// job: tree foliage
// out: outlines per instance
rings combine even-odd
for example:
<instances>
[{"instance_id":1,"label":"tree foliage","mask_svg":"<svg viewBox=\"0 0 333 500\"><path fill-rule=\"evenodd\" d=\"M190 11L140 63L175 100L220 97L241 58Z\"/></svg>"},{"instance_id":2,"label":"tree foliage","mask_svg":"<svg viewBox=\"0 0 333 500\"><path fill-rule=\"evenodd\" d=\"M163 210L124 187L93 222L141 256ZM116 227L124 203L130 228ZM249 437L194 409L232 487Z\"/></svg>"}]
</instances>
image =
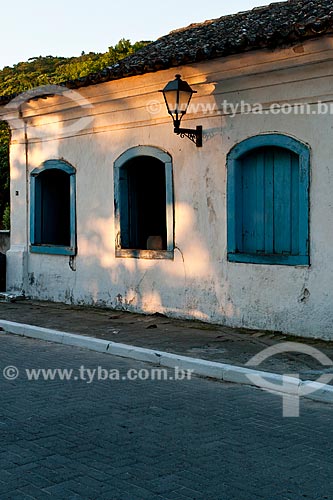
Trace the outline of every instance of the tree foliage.
<instances>
[{"instance_id":1,"label":"tree foliage","mask_svg":"<svg viewBox=\"0 0 333 500\"><path fill-rule=\"evenodd\" d=\"M9 229L9 218L8 214L9 208L9 151L10 133L8 125L4 122L0 122L0 229ZM4 221L4 215L6 211L7 207L7 215Z\"/></svg>"},{"instance_id":2,"label":"tree foliage","mask_svg":"<svg viewBox=\"0 0 333 500\"><path fill-rule=\"evenodd\" d=\"M81 56L68 58L48 56L44 57L40 56L31 58L25 62L20 62L12 67L4 67L0 72L0 96L18 94L42 85L53 84L59 84L71 80L84 77L90 74L98 72L114 64L118 61L132 54L149 43L149 42L142 41L131 44L130 40L122 39L114 46L109 47L108 51L104 53L97 53L91 52L86 55L83 51ZM10 133L8 127L4 122L0 122L0 229L7 229L9 218L9 149Z\"/></svg>"},{"instance_id":3,"label":"tree foliage","mask_svg":"<svg viewBox=\"0 0 333 500\"><path fill-rule=\"evenodd\" d=\"M21 62L11 67L4 67L0 74L0 95L10 95L23 92L32 88L47 84L57 84L84 77L92 73L98 72L114 64L118 61L132 54L149 43L144 41L138 42L133 44L128 40L122 39L114 46L109 47L108 51L104 53L97 53L91 52L86 55L83 51L81 56L68 58L48 56L44 57L40 56L31 58L25 62Z\"/></svg>"}]
</instances>

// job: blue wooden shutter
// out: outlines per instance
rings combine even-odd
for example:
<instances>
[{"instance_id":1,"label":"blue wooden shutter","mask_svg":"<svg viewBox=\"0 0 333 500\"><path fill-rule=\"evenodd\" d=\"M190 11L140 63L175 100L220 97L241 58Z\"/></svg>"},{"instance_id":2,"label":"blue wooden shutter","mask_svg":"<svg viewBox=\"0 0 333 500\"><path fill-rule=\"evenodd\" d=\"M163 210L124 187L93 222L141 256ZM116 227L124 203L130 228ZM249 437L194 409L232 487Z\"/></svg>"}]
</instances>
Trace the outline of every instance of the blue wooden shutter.
<instances>
[{"instance_id":1,"label":"blue wooden shutter","mask_svg":"<svg viewBox=\"0 0 333 500\"><path fill-rule=\"evenodd\" d=\"M129 197L128 174L128 168L119 168L119 185L120 219L120 229L121 241L120 243L122 248L130 248L129 243Z\"/></svg>"},{"instance_id":2,"label":"blue wooden shutter","mask_svg":"<svg viewBox=\"0 0 333 500\"><path fill-rule=\"evenodd\" d=\"M34 181L33 185L36 191L32 193L31 199L34 199L34 210L32 216L34 220L34 230L31 235L33 244L34 243L40 244L42 241L42 192L40 178L37 176L33 176Z\"/></svg>"},{"instance_id":3,"label":"blue wooden shutter","mask_svg":"<svg viewBox=\"0 0 333 500\"><path fill-rule=\"evenodd\" d=\"M240 243L238 250L246 254L281 255L300 255L299 210L299 192L300 178L299 157L293 152L279 147L269 147L256 150L245 157L241 161L241 181L238 185L241 210L241 228L242 234L237 236Z\"/></svg>"},{"instance_id":4,"label":"blue wooden shutter","mask_svg":"<svg viewBox=\"0 0 333 500\"><path fill-rule=\"evenodd\" d=\"M310 154L309 147L290 137L280 134L264 134L246 139L234 147L230 152L227 159L228 177L227 207L228 211L228 260L234 262L244 262L263 264L309 265L309 200Z\"/></svg>"}]
</instances>

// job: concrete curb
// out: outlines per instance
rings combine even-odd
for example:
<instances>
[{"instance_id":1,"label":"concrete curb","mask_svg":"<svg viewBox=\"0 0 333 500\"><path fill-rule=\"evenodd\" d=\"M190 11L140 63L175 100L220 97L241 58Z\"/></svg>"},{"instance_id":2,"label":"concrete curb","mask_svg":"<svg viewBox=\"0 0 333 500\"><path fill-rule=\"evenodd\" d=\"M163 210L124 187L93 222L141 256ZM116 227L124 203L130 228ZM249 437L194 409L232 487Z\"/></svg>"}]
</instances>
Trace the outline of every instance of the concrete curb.
<instances>
[{"instance_id":1,"label":"concrete curb","mask_svg":"<svg viewBox=\"0 0 333 500\"><path fill-rule=\"evenodd\" d=\"M203 377L213 378L219 380L257 387L282 394L307 398L316 401L333 403L333 386L325 385L311 381L303 381L293 377L247 368L169 353L110 341L41 327L8 321L0 320L0 326L5 332L26 337L89 349L94 351L151 363L163 367L173 368L177 367L184 370L193 370L193 374Z\"/></svg>"}]
</instances>

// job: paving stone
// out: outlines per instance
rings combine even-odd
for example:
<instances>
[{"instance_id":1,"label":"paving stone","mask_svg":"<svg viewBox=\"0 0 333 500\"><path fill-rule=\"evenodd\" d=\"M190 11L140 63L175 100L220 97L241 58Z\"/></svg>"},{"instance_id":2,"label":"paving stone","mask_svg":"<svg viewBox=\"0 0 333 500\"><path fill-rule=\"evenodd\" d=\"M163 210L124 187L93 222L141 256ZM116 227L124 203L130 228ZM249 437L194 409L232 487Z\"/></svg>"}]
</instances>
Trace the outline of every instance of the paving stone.
<instances>
[{"instance_id":1,"label":"paving stone","mask_svg":"<svg viewBox=\"0 0 333 500\"><path fill-rule=\"evenodd\" d=\"M43 500L50 499L52 498L51 493L45 491L31 484L20 488L20 491L24 494L38 500Z\"/></svg>"},{"instance_id":2,"label":"paving stone","mask_svg":"<svg viewBox=\"0 0 333 500\"><path fill-rule=\"evenodd\" d=\"M29 495L24 494L24 492L19 490L18 489L16 493L13 493L13 492L9 494L1 495L1 500L34 500L35 497L33 497Z\"/></svg>"},{"instance_id":3,"label":"paving stone","mask_svg":"<svg viewBox=\"0 0 333 500\"><path fill-rule=\"evenodd\" d=\"M51 497L52 499L55 498L58 500L62 499L67 500L75 500L82 499L83 497L79 495L74 493L61 484L60 485L56 485L49 487L45 489L45 493L52 496ZM87 495L86 498L90 498Z\"/></svg>"}]
</instances>

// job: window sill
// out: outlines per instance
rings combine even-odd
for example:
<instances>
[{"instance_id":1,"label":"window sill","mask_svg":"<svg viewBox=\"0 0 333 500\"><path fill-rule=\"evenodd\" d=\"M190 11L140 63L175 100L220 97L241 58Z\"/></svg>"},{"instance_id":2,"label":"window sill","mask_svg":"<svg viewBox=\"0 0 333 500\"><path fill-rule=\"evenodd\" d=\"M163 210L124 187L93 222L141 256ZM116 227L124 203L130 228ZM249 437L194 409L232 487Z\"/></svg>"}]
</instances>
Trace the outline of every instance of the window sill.
<instances>
[{"instance_id":1,"label":"window sill","mask_svg":"<svg viewBox=\"0 0 333 500\"><path fill-rule=\"evenodd\" d=\"M248 263L259 264L277 265L300 266L310 266L310 261L309 256L283 255L260 255L252 254L232 253L228 253L228 262Z\"/></svg>"},{"instance_id":2,"label":"window sill","mask_svg":"<svg viewBox=\"0 0 333 500\"><path fill-rule=\"evenodd\" d=\"M126 258L149 259L159 259L159 260L163 259L174 260L174 253L172 249L172 251L164 250L151 250L129 249L116 249L115 254L116 258Z\"/></svg>"},{"instance_id":3,"label":"window sill","mask_svg":"<svg viewBox=\"0 0 333 500\"><path fill-rule=\"evenodd\" d=\"M69 255L71 256L76 255L76 251L74 248L70 247L59 246L53 245L30 245L30 252L33 253L47 254L56 255Z\"/></svg>"}]
</instances>

